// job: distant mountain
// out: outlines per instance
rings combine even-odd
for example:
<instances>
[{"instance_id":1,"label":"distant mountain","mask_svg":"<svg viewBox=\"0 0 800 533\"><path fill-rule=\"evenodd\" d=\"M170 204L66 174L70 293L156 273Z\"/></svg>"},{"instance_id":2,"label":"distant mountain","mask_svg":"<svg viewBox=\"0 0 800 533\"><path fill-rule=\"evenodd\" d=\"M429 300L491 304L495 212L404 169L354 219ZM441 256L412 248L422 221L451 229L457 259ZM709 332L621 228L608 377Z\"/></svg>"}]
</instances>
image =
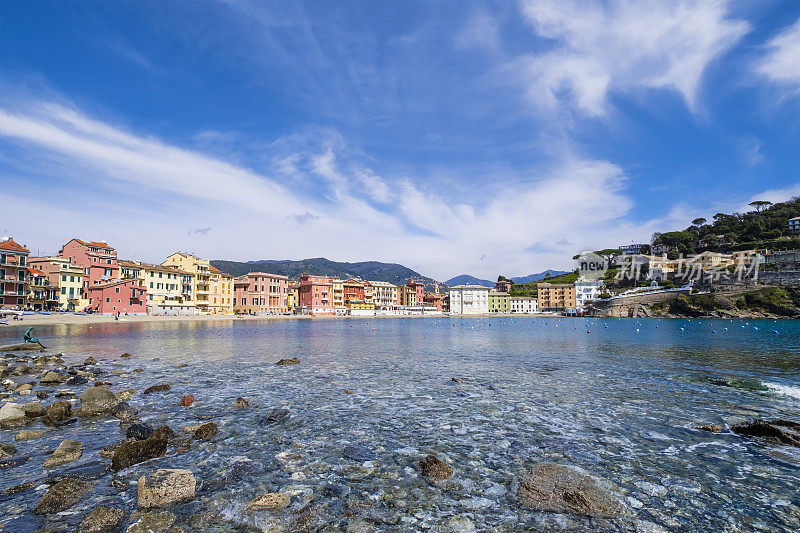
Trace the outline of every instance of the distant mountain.
<instances>
[{"instance_id":1,"label":"distant mountain","mask_svg":"<svg viewBox=\"0 0 800 533\"><path fill-rule=\"evenodd\" d=\"M463 275L456 276L444 282L447 286L463 285L468 284L479 285L489 287L495 287L495 282L488 280L477 278L473 276L465 274L461 274Z\"/></svg>"},{"instance_id":2,"label":"distant mountain","mask_svg":"<svg viewBox=\"0 0 800 533\"><path fill-rule=\"evenodd\" d=\"M428 288L433 287L436 281L400 264L386 263L375 261L349 263L332 261L325 258L313 258L300 260L266 260L242 262L222 260L210 260L212 265L222 271L237 277L252 272L264 272L288 276L291 279L297 280L303 274L314 274L335 277L343 279L356 278L373 281L383 281L398 285L406 283L409 278L423 282Z\"/></svg>"},{"instance_id":3,"label":"distant mountain","mask_svg":"<svg viewBox=\"0 0 800 533\"><path fill-rule=\"evenodd\" d=\"M548 273L552 277L563 274L568 273L565 271L551 270L549 269L537 274L530 274L526 276L516 277L511 278L514 283L525 283L542 280Z\"/></svg>"}]
</instances>

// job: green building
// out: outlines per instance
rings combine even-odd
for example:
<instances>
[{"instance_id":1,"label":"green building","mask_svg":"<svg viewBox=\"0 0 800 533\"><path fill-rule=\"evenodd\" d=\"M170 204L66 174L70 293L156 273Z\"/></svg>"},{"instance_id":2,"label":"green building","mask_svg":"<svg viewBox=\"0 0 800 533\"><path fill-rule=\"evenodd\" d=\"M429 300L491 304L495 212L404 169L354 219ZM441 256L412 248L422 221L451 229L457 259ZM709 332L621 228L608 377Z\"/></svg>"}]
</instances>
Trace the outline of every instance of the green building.
<instances>
[{"instance_id":1,"label":"green building","mask_svg":"<svg viewBox=\"0 0 800 533\"><path fill-rule=\"evenodd\" d=\"M501 314L510 312L510 297L509 293L492 290L490 290L488 294L488 308L490 314Z\"/></svg>"}]
</instances>

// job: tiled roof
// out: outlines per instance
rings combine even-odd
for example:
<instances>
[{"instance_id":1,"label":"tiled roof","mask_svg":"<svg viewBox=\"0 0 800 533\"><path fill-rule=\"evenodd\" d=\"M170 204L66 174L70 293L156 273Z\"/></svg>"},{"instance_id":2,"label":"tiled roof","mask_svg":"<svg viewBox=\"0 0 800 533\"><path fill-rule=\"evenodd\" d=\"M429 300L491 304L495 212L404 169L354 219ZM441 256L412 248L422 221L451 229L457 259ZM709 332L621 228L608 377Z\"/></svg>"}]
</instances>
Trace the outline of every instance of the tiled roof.
<instances>
[{"instance_id":1,"label":"tiled roof","mask_svg":"<svg viewBox=\"0 0 800 533\"><path fill-rule=\"evenodd\" d=\"M29 250L23 246L17 243L10 237L5 240L0 241L0 249L13 251L20 252L29 253Z\"/></svg>"},{"instance_id":2,"label":"tiled roof","mask_svg":"<svg viewBox=\"0 0 800 533\"><path fill-rule=\"evenodd\" d=\"M89 246L96 247L105 248L113 250L114 248L108 244L104 242L90 241L84 241L80 239L76 238L75 239L76 241L84 245Z\"/></svg>"},{"instance_id":3,"label":"tiled roof","mask_svg":"<svg viewBox=\"0 0 800 533\"><path fill-rule=\"evenodd\" d=\"M44 274L43 272L35 268L27 268L28 272L32 275L39 276L43 276Z\"/></svg>"},{"instance_id":4,"label":"tiled roof","mask_svg":"<svg viewBox=\"0 0 800 533\"><path fill-rule=\"evenodd\" d=\"M127 260L119 260L118 263L120 267L130 267L161 271L186 275L193 275L189 272L181 270L174 266L153 264L139 261Z\"/></svg>"}]
</instances>

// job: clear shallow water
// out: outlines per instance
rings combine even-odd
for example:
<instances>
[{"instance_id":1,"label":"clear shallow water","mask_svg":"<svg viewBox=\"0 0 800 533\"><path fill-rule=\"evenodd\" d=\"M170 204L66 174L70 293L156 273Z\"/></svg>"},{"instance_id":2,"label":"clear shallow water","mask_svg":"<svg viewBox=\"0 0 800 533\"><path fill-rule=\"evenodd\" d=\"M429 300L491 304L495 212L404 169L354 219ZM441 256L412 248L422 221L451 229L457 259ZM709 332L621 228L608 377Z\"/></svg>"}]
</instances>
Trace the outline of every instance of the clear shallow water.
<instances>
[{"instance_id":1,"label":"clear shallow water","mask_svg":"<svg viewBox=\"0 0 800 533\"><path fill-rule=\"evenodd\" d=\"M211 443L196 443L187 451L135 466L115 476L129 487L111 487L111 474L102 479L93 493L62 515L46 519L29 515L43 491L21 493L0 503L7 530L34 530L45 525L75 526L87 511L105 499L135 510L137 477L163 467L190 468L205 485L196 501L170 508L195 530L215 528L203 513L217 513L238 522L289 530L298 527L298 518L311 529L343 529L366 521L379 530L452 530L454 517L468 517L477 529L592 528L623 531L696 530L797 531L800 527L800 454L797 449L762 445L729 433L728 426L757 417L800 420L800 322L788 321L530 319L428 319L240 321L105 324L37 327L35 332L52 350L65 352L69 363L92 355L110 370L144 368L144 373L109 377L115 391L170 382L170 392L131 398L143 421L176 429L210 416L220 424L220 435ZM535 512L518 505L515 482L526 469L540 460L578 466L614 484L628 501L628 515L611 521ZM97 450L122 438L117 419L100 419L50 431L44 439L16 444L20 454L35 455L27 465L0 471L0 489L47 477L40 464L64 437L84 441L83 463L98 459ZM451 460L456 474L444 487L433 486L418 475L415 462L428 452ZM243 504L263 492L284 491L293 495L291 509L279 514L245 512ZM279 424L263 423L270 408L289 408L290 418ZM0 329L0 343L22 336L23 327ZM727 428L719 435L692 428L714 422ZM230 408L237 396L247 397L254 406L241 411ZM176 406L184 393L196 396L192 409ZM274 366L275 360L300 357L299 366ZM14 431L0 431L0 442L13 442ZM118 357L125 351L134 355L127 361Z\"/></svg>"}]
</instances>

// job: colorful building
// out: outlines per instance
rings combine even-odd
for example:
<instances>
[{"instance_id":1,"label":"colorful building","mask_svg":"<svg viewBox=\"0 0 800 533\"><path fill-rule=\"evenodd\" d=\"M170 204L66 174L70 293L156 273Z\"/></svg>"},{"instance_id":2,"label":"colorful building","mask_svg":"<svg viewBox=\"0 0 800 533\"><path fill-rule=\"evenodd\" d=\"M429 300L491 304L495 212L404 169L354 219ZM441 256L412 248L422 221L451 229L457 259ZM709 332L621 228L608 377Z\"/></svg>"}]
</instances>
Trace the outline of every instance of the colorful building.
<instances>
[{"instance_id":1,"label":"colorful building","mask_svg":"<svg viewBox=\"0 0 800 533\"><path fill-rule=\"evenodd\" d=\"M410 277L405 286L412 290L413 292L413 303L404 303L407 298L410 302L412 299L410 296L407 296L407 292L404 292L404 301L403 305L409 306L410 305L423 305L424 301L424 284L420 282L416 282L412 279Z\"/></svg>"},{"instance_id":2,"label":"colorful building","mask_svg":"<svg viewBox=\"0 0 800 533\"><path fill-rule=\"evenodd\" d=\"M174 266L181 270L192 274L192 286L191 291L195 305L202 315L209 313L210 277L210 270L211 266L208 260L201 259L193 254L184 252L175 252L164 261L161 265Z\"/></svg>"},{"instance_id":3,"label":"colorful building","mask_svg":"<svg viewBox=\"0 0 800 533\"><path fill-rule=\"evenodd\" d=\"M19 244L9 237L0 241L0 306L8 308L13 307L25 308L28 282L28 259L29 251L26 247Z\"/></svg>"},{"instance_id":4,"label":"colorful building","mask_svg":"<svg viewBox=\"0 0 800 533\"><path fill-rule=\"evenodd\" d=\"M29 264L46 274L50 286L56 290L58 297L58 308L62 310L74 311L84 309L88 304L88 299L82 298L83 288L83 269L70 263L68 258L57 256L47 256L43 257L29 257Z\"/></svg>"},{"instance_id":5,"label":"colorful building","mask_svg":"<svg viewBox=\"0 0 800 533\"><path fill-rule=\"evenodd\" d=\"M399 287L399 295L400 305L406 307L410 307L418 305L417 298L417 293L416 288L408 285L404 285ZM420 306L423 302L419 302Z\"/></svg>"},{"instance_id":6,"label":"colorful building","mask_svg":"<svg viewBox=\"0 0 800 533\"><path fill-rule=\"evenodd\" d=\"M347 312L345 303L344 292L344 281L337 278L332 278L333 307L336 315L343 315Z\"/></svg>"},{"instance_id":7,"label":"colorful building","mask_svg":"<svg viewBox=\"0 0 800 533\"><path fill-rule=\"evenodd\" d=\"M372 292L372 287L368 283L361 280L353 279L349 279L343 282L344 303L348 314L353 314L354 310L362 311L375 309Z\"/></svg>"},{"instance_id":8,"label":"colorful building","mask_svg":"<svg viewBox=\"0 0 800 533\"><path fill-rule=\"evenodd\" d=\"M299 309L302 314L317 315L334 315L336 311L333 300L333 289L334 281L331 277L305 274L301 276L300 283L298 290L299 300Z\"/></svg>"},{"instance_id":9,"label":"colorful building","mask_svg":"<svg viewBox=\"0 0 800 533\"><path fill-rule=\"evenodd\" d=\"M139 284L139 279L122 279L89 285L89 307L94 312L106 315L134 315L147 314L147 289Z\"/></svg>"},{"instance_id":10,"label":"colorful building","mask_svg":"<svg viewBox=\"0 0 800 533\"><path fill-rule=\"evenodd\" d=\"M450 287L449 292L449 310L450 314L460 315L469 314L487 314L489 309L488 306L488 298L489 288L477 285L459 285Z\"/></svg>"},{"instance_id":11,"label":"colorful building","mask_svg":"<svg viewBox=\"0 0 800 533\"><path fill-rule=\"evenodd\" d=\"M299 296L298 291L299 287L296 281L289 281L288 285L287 294L287 305L289 313L294 313L298 305Z\"/></svg>"},{"instance_id":12,"label":"colorful building","mask_svg":"<svg viewBox=\"0 0 800 533\"><path fill-rule=\"evenodd\" d=\"M594 300L598 299L600 294L602 293L603 283L601 280L592 280L581 278L575 281L576 307L577 312L583 312L587 303Z\"/></svg>"},{"instance_id":13,"label":"colorful building","mask_svg":"<svg viewBox=\"0 0 800 533\"><path fill-rule=\"evenodd\" d=\"M387 282L377 281L370 281L372 292L374 307L379 310L394 310L399 305L398 288L397 286Z\"/></svg>"},{"instance_id":14,"label":"colorful building","mask_svg":"<svg viewBox=\"0 0 800 533\"><path fill-rule=\"evenodd\" d=\"M51 287L48 277L45 273L33 267L28 268L28 286L26 298L26 307L30 308L36 311L43 310L49 311L58 309L59 305L58 291L56 287Z\"/></svg>"},{"instance_id":15,"label":"colorful building","mask_svg":"<svg viewBox=\"0 0 800 533\"><path fill-rule=\"evenodd\" d=\"M74 238L63 246L58 255L63 258L67 258L71 264L81 268L83 272L81 298L85 300L89 299L89 287L99 284L104 284L119 278L119 269L116 250L103 241L84 241L80 239Z\"/></svg>"},{"instance_id":16,"label":"colorful building","mask_svg":"<svg viewBox=\"0 0 800 533\"><path fill-rule=\"evenodd\" d=\"M509 300L510 296L507 292L503 292L495 290L490 290L488 294L488 312L495 314L506 314L510 312Z\"/></svg>"},{"instance_id":17,"label":"colorful building","mask_svg":"<svg viewBox=\"0 0 800 533\"><path fill-rule=\"evenodd\" d=\"M538 294L538 303L540 311L553 312L574 312L576 308L576 293L574 284L552 284L545 282L540 282L537 284Z\"/></svg>"},{"instance_id":18,"label":"colorful building","mask_svg":"<svg viewBox=\"0 0 800 533\"><path fill-rule=\"evenodd\" d=\"M147 290L146 310L148 314L185 315L195 315L200 313L195 305L191 291L193 274L171 266L159 265L135 261L119 260L121 279L132 279L137 280L139 286Z\"/></svg>"},{"instance_id":19,"label":"colorful building","mask_svg":"<svg viewBox=\"0 0 800 533\"><path fill-rule=\"evenodd\" d=\"M538 312L538 303L536 298L525 296L515 297L511 296L509 303L510 313L515 314L533 314Z\"/></svg>"},{"instance_id":20,"label":"colorful building","mask_svg":"<svg viewBox=\"0 0 800 533\"><path fill-rule=\"evenodd\" d=\"M211 265L209 271L209 301L208 310L209 314L233 314L234 310L233 302L234 284L233 276L223 272Z\"/></svg>"},{"instance_id":21,"label":"colorful building","mask_svg":"<svg viewBox=\"0 0 800 533\"><path fill-rule=\"evenodd\" d=\"M424 302L425 306L430 307L435 307L437 311L441 312L444 311L444 305L445 295L439 292L439 287L436 285L433 292L426 292L424 296Z\"/></svg>"},{"instance_id":22,"label":"colorful building","mask_svg":"<svg viewBox=\"0 0 800 533\"><path fill-rule=\"evenodd\" d=\"M288 277L280 275L261 272L252 272L234 279L234 312L238 314L251 314L255 315L272 314L285 314L289 312L288 301Z\"/></svg>"}]
</instances>

